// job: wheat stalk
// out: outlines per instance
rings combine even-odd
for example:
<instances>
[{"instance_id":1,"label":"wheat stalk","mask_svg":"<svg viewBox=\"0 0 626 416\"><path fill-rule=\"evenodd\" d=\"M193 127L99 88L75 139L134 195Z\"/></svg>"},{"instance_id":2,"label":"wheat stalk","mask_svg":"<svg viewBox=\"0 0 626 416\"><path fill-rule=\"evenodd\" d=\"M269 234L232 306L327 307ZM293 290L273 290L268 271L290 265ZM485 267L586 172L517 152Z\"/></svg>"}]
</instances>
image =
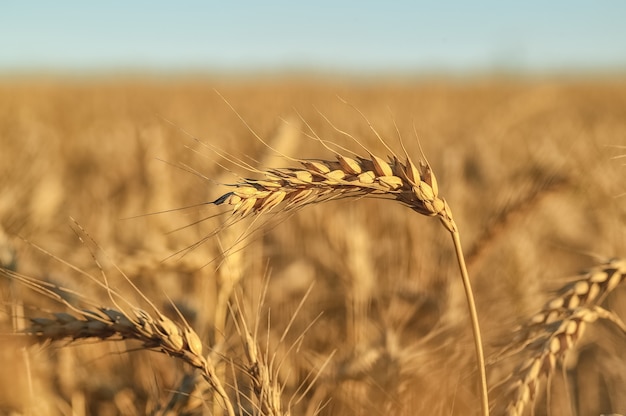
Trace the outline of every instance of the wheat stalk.
<instances>
[{"instance_id":1,"label":"wheat stalk","mask_svg":"<svg viewBox=\"0 0 626 416\"><path fill-rule=\"evenodd\" d=\"M368 150L355 138L344 132L367 151L369 157L348 157L332 149L319 137L314 137L335 154L336 161L317 159L290 159L300 164L299 168L270 168L262 171L264 179L244 179L230 186L233 190L222 195L211 203L218 205L226 205L232 208L229 220L231 224L248 216L267 213L275 209L286 211L298 209L307 205L335 199L354 197L379 197L392 199L423 215L437 217L451 234L465 291L474 338L481 395L482 415L489 415L488 393L483 349L475 303L461 245L460 235L450 209L445 199L440 198L437 180L426 158L417 164L412 161L403 145L404 155L402 160L391 150L374 130L378 138L393 155L386 160L377 156Z\"/></svg>"}]
</instances>

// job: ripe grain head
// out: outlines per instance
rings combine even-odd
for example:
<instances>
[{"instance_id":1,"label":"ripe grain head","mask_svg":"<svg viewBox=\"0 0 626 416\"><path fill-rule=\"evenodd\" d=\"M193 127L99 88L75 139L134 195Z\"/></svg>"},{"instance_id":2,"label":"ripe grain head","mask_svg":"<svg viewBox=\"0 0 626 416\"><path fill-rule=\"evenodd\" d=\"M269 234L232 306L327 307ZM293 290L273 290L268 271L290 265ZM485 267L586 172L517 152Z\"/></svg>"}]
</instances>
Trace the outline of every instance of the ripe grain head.
<instances>
[{"instance_id":1,"label":"ripe grain head","mask_svg":"<svg viewBox=\"0 0 626 416\"><path fill-rule=\"evenodd\" d=\"M616 314L600 306L603 301L626 277L626 260L616 258L585 271L575 280L566 285L534 315L523 325L518 328L516 335L504 349L505 353L516 352L521 356L528 356L523 362L505 382L508 390L504 397L509 398L505 406L506 414L519 416L523 415L526 409L534 405L543 382L550 379L559 363L574 349L583 335L586 326L600 319L610 321L626 335L626 326ZM545 388L549 391L549 383Z\"/></svg>"}]
</instances>

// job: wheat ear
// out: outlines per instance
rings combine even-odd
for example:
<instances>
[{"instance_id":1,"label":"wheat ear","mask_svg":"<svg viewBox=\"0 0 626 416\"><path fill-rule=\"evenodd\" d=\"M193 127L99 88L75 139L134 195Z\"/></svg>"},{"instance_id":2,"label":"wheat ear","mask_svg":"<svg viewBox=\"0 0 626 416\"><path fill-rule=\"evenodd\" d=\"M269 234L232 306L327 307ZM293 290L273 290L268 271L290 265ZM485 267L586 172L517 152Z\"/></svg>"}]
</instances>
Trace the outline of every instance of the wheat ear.
<instances>
[{"instance_id":1,"label":"wheat ear","mask_svg":"<svg viewBox=\"0 0 626 416\"><path fill-rule=\"evenodd\" d=\"M228 205L232 207L231 221L236 221L247 216L266 213L279 207L285 211L301 208L306 205L339 198L371 196L394 199L423 215L437 217L451 234L466 295L475 344L481 393L481 404L483 416L489 413L487 384L483 349L475 303L460 241L460 235L449 206L444 199L439 197L437 181L429 163L425 159L416 165L411 159L403 145L405 156L402 160L394 154L387 160L376 156L368 151L368 157L347 157L335 151L337 161L292 159L302 165L298 168L267 169L263 173L264 179L245 179L238 183L231 185L234 189L213 201L214 205Z\"/></svg>"},{"instance_id":2,"label":"wheat ear","mask_svg":"<svg viewBox=\"0 0 626 416\"><path fill-rule=\"evenodd\" d=\"M60 341L77 341L82 339L119 340L131 339L141 342L143 348L163 353L169 356L181 359L193 367L199 369L203 377L218 394L229 416L235 416L235 411L223 386L216 374L213 362L203 355L203 345L197 333L187 324L183 325L176 323L156 310L154 315L142 309L133 308L129 311L125 311L118 307L113 308L101 306L97 306L73 291L6 269L0 269L0 273L13 280L17 281L31 289L65 305L71 313L63 312L53 313L51 318L39 317L31 318L30 323L22 332L27 335L35 337L38 342L45 343ZM67 295L80 298L87 308L78 308L66 300Z\"/></svg>"},{"instance_id":3,"label":"wheat ear","mask_svg":"<svg viewBox=\"0 0 626 416\"><path fill-rule=\"evenodd\" d=\"M544 330L545 334L537 338L529 347L538 349L536 353L516 370L514 380L511 384L512 398L506 409L506 414L510 416L523 416L525 407L529 404L533 405L542 376L549 377L555 368L557 360L563 358L567 352L574 348L578 340L582 337L586 324L593 323L599 318L606 319L614 323L626 334L626 325L613 313L598 306L580 307L573 310L567 310L561 320L545 325Z\"/></svg>"},{"instance_id":4,"label":"wheat ear","mask_svg":"<svg viewBox=\"0 0 626 416\"><path fill-rule=\"evenodd\" d=\"M545 304L541 311L532 316L527 323L517 330L522 335L515 343L518 350L531 350L535 353L516 370L508 385L512 396L505 410L508 415L523 415L525 407L534 402L537 390L542 377L549 377L553 371L558 360L575 347L576 343L582 335L587 324L595 322L599 318L606 319L614 323L626 334L626 325L613 313L599 306L609 293L626 279L626 260L616 258L583 272L579 279L569 283L560 290L555 297Z\"/></svg>"},{"instance_id":5,"label":"wheat ear","mask_svg":"<svg viewBox=\"0 0 626 416\"><path fill-rule=\"evenodd\" d=\"M535 340L537 334L541 334L546 326L564 319L575 309L583 307L592 307L601 304L608 294L614 290L617 286L626 280L626 259L613 258L597 266L584 271L580 274L578 279L573 280L557 291L554 297L544 304L541 310L533 315L526 323L516 329L518 335L515 342L516 350L520 350ZM503 351L502 354L515 349L511 346Z\"/></svg>"}]
</instances>

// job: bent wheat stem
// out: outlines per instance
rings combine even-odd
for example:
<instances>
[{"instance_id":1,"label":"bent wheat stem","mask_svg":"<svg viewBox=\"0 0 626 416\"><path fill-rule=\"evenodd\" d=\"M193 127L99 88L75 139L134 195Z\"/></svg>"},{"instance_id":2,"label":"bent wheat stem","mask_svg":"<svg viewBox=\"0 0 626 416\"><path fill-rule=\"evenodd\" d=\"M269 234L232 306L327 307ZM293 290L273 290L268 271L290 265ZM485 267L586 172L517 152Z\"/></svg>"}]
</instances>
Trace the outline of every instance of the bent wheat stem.
<instances>
[{"instance_id":1,"label":"bent wheat stem","mask_svg":"<svg viewBox=\"0 0 626 416\"><path fill-rule=\"evenodd\" d=\"M438 183L430 165L425 159L415 165L403 145L404 155L402 159L394 154L386 160L377 156L361 145L368 153L367 157L347 157L335 151L336 161L317 159L313 160L289 159L300 163L300 168L288 168L268 169L263 171L264 179L245 179L240 182L230 185L233 190L222 195L211 203L215 205L232 206L232 213L225 226L228 226L243 218L266 213L276 209L285 211L298 209L307 205L340 198L373 196L392 199L425 216L437 217L451 234L455 248L467 300L474 338L481 392L482 416L489 416L488 398L484 354L475 304L467 270L461 246L459 233L446 200L438 196Z\"/></svg>"},{"instance_id":2,"label":"bent wheat stem","mask_svg":"<svg viewBox=\"0 0 626 416\"><path fill-rule=\"evenodd\" d=\"M481 407L484 416L489 414L489 408L488 389L486 375L484 354L483 349L481 335L474 298L461 244L459 233L455 226L455 230L451 232L462 279L464 287L474 338L476 356L480 380L481 398Z\"/></svg>"}]
</instances>

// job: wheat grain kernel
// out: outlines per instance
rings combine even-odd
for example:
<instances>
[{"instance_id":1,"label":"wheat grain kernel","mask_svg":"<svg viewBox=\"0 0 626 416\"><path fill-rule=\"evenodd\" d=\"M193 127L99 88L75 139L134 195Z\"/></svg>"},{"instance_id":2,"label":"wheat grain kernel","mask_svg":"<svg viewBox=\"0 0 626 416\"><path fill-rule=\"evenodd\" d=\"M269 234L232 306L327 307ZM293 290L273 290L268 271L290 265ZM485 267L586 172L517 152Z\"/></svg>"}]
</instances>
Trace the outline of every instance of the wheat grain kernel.
<instances>
[{"instance_id":1,"label":"wheat grain kernel","mask_svg":"<svg viewBox=\"0 0 626 416\"><path fill-rule=\"evenodd\" d=\"M237 186L237 187L232 193L243 198L247 198L252 196L256 196L260 192L255 187L247 185L240 185L242 186Z\"/></svg>"},{"instance_id":2,"label":"wheat grain kernel","mask_svg":"<svg viewBox=\"0 0 626 416\"><path fill-rule=\"evenodd\" d=\"M303 201L312 194L313 191L310 189L302 189L296 191L289 194L289 200L290 204L297 204Z\"/></svg>"},{"instance_id":3,"label":"wheat grain kernel","mask_svg":"<svg viewBox=\"0 0 626 416\"><path fill-rule=\"evenodd\" d=\"M589 280L591 282L603 283L607 280L609 276L607 272L602 271L600 272L592 273Z\"/></svg>"},{"instance_id":4,"label":"wheat grain kernel","mask_svg":"<svg viewBox=\"0 0 626 416\"><path fill-rule=\"evenodd\" d=\"M374 170L378 176L393 176L393 171L390 165L386 162L380 158L374 155L370 154L371 160L374 166Z\"/></svg>"},{"instance_id":5,"label":"wheat grain kernel","mask_svg":"<svg viewBox=\"0 0 626 416\"><path fill-rule=\"evenodd\" d=\"M352 175L357 175L362 172L362 168L356 160L341 155L337 155L337 158L343 170L348 173Z\"/></svg>"},{"instance_id":6,"label":"wheat grain kernel","mask_svg":"<svg viewBox=\"0 0 626 416\"><path fill-rule=\"evenodd\" d=\"M547 321L547 316L545 313L541 312L541 313L534 314L530 321L532 325L541 324Z\"/></svg>"},{"instance_id":7,"label":"wheat grain kernel","mask_svg":"<svg viewBox=\"0 0 626 416\"><path fill-rule=\"evenodd\" d=\"M576 295L575 294L571 296L567 302L567 308L572 310L577 308L580 304L580 298Z\"/></svg>"},{"instance_id":8,"label":"wheat grain kernel","mask_svg":"<svg viewBox=\"0 0 626 416\"><path fill-rule=\"evenodd\" d=\"M283 191L275 191L263 201L260 210L264 212L268 212L275 207L281 203L284 199L287 193Z\"/></svg>"},{"instance_id":9,"label":"wheat grain kernel","mask_svg":"<svg viewBox=\"0 0 626 416\"><path fill-rule=\"evenodd\" d=\"M601 290L599 284L595 283L591 283L589 289L587 298L587 302L594 301L599 294Z\"/></svg>"},{"instance_id":10,"label":"wheat grain kernel","mask_svg":"<svg viewBox=\"0 0 626 416\"><path fill-rule=\"evenodd\" d=\"M395 190L400 188L404 185L402 179L396 176L379 176L377 179L381 184L388 188L392 190Z\"/></svg>"},{"instance_id":11,"label":"wheat grain kernel","mask_svg":"<svg viewBox=\"0 0 626 416\"><path fill-rule=\"evenodd\" d=\"M621 273L616 272L618 271L614 269L609 272L609 281L607 285L607 291L612 291L617 285L621 283L622 277Z\"/></svg>"},{"instance_id":12,"label":"wheat grain kernel","mask_svg":"<svg viewBox=\"0 0 626 416\"><path fill-rule=\"evenodd\" d=\"M419 191L420 194L418 195L419 199L426 201L432 201L435 197L435 192L434 194L433 189L431 186L424 182L420 182L418 187Z\"/></svg>"},{"instance_id":13,"label":"wheat grain kernel","mask_svg":"<svg viewBox=\"0 0 626 416\"><path fill-rule=\"evenodd\" d=\"M233 208L233 213L238 213L243 216L245 216L249 213L251 212L255 205L257 200L257 198L250 197L243 200Z\"/></svg>"},{"instance_id":14,"label":"wheat grain kernel","mask_svg":"<svg viewBox=\"0 0 626 416\"><path fill-rule=\"evenodd\" d=\"M342 170L341 170L337 169L339 170L334 170L326 174L326 177L333 180L342 180L346 177L346 173Z\"/></svg>"},{"instance_id":15,"label":"wheat grain kernel","mask_svg":"<svg viewBox=\"0 0 626 416\"><path fill-rule=\"evenodd\" d=\"M547 307L552 310L559 309L563 307L565 302L563 298L559 297L558 297L549 302Z\"/></svg>"},{"instance_id":16,"label":"wheat grain kernel","mask_svg":"<svg viewBox=\"0 0 626 416\"><path fill-rule=\"evenodd\" d=\"M159 320L156 322L157 326L157 330L159 330L163 336L163 342L168 344L169 347L174 351L181 351L184 346L184 342L183 338L180 333L178 326L168 318L162 315Z\"/></svg>"},{"instance_id":17,"label":"wheat grain kernel","mask_svg":"<svg viewBox=\"0 0 626 416\"><path fill-rule=\"evenodd\" d=\"M203 345L197 333L193 331L189 328L185 327L183 331L184 336L186 342L189 349L193 354L198 356L202 356L203 349Z\"/></svg>"},{"instance_id":18,"label":"wheat grain kernel","mask_svg":"<svg viewBox=\"0 0 626 416\"><path fill-rule=\"evenodd\" d=\"M281 181L279 180L272 181L258 180L260 181L255 181L255 183L267 189L273 190L281 187L282 185Z\"/></svg>"},{"instance_id":19,"label":"wheat grain kernel","mask_svg":"<svg viewBox=\"0 0 626 416\"><path fill-rule=\"evenodd\" d=\"M370 184L374 183L376 176L373 171L367 171L358 175L358 180L363 184Z\"/></svg>"},{"instance_id":20,"label":"wheat grain kernel","mask_svg":"<svg viewBox=\"0 0 626 416\"><path fill-rule=\"evenodd\" d=\"M575 321L572 320L568 321L564 331L565 334L570 335L574 334L578 331L579 327L579 324Z\"/></svg>"},{"instance_id":21,"label":"wheat grain kernel","mask_svg":"<svg viewBox=\"0 0 626 416\"><path fill-rule=\"evenodd\" d=\"M311 183L313 180L313 175L308 171L298 170L300 171L295 171L294 173L297 179L305 183Z\"/></svg>"},{"instance_id":22,"label":"wheat grain kernel","mask_svg":"<svg viewBox=\"0 0 626 416\"><path fill-rule=\"evenodd\" d=\"M558 354L561 350L561 341L557 338L559 337L555 337L550 340L549 344L549 348L548 348L551 354Z\"/></svg>"},{"instance_id":23,"label":"wheat grain kernel","mask_svg":"<svg viewBox=\"0 0 626 416\"><path fill-rule=\"evenodd\" d=\"M575 294L582 295L587 294L589 291L589 282L583 280L581 281L576 282L573 289Z\"/></svg>"}]
</instances>

